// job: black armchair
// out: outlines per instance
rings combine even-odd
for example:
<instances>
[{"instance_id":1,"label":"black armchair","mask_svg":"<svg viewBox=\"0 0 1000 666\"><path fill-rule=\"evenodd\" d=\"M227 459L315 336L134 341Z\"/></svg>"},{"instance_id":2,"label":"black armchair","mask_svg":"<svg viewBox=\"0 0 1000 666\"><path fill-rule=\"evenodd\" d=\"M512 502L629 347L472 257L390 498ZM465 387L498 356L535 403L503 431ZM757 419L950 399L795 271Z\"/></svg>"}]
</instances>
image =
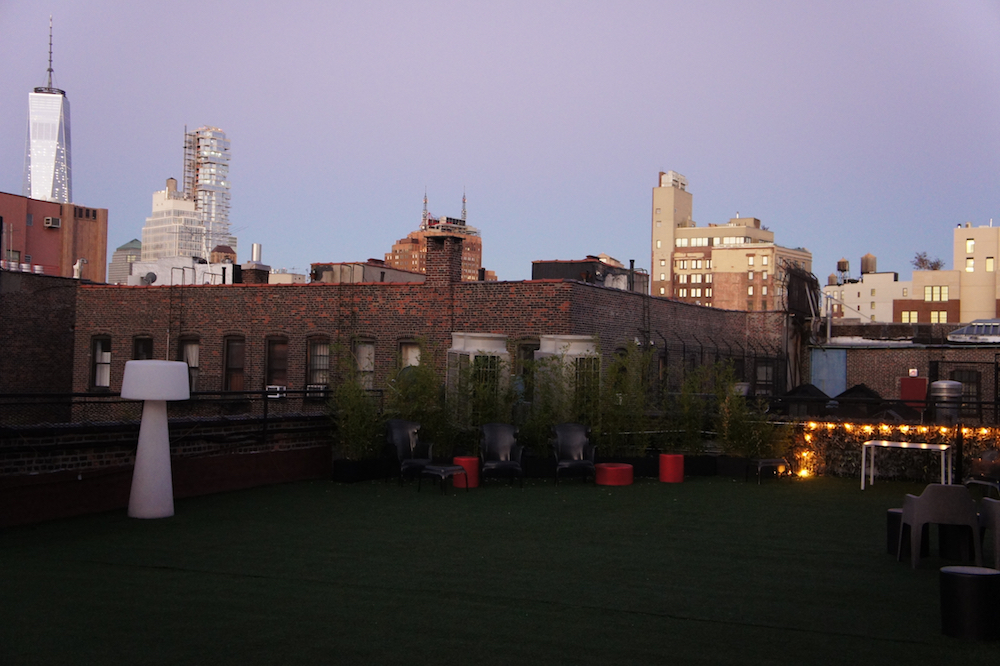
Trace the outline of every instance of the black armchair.
<instances>
[{"instance_id":1,"label":"black armchair","mask_svg":"<svg viewBox=\"0 0 1000 666\"><path fill-rule=\"evenodd\" d=\"M516 474L520 479L520 484L522 488L524 475L522 461L523 447L516 443L516 436L519 430L511 425L499 423L489 423L481 426L481 437L480 450L482 477L489 475L509 475L511 485Z\"/></svg>"},{"instance_id":2,"label":"black armchair","mask_svg":"<svg viewBox=\"0 0 1000 666\"><path fill-rule=\"evenodd\" d=\"M595 447L589 443L590 429L584 425L572 423L565 423L553 427L554 438L553 443L553 451L556 462L556 483L558 484L560 475L562 471L582 472L584 476L591 475L596 479L595 460Z\"/></svg>"},{"instance_id":3,"label":"black armchair","mask_svg":"<svg viewBox=\"0 0 1000 666\"><path fill-rule=\"evenodd\" d=\"M423 469L431 463L433 444L421 444L417 434L421 426L417 423L398 419L392 419L387 422L387 429L386 438L389 449L395 453L399 466L399 482L401 486L405 476L419 476Z\"/></svg>"}]
</instances>

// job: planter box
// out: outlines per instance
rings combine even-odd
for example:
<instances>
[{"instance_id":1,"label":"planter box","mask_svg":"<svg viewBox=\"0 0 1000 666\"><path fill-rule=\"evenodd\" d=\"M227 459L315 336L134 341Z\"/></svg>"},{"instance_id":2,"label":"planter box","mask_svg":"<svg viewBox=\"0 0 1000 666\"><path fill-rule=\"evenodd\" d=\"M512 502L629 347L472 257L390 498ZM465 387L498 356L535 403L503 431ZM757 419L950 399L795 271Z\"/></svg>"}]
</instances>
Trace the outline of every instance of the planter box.
<instances>
[{"instance_id":1,"label":"planter box","mask_svg":"<svg viewBox=\"0 0 1000 666\"><path fill-rule=\"evenodd\" d=\"M341 459L334 460L333 467L333 481L343 483L352 483L380 479L384 479L388 470L391 477L395 471L390 469L388 461L380 458L372 459L353 460Z\"/></svg>"},{"instance_id":2,"label":"planter box","mask_svg":"<svg viewBox=\"0 0 1000 666\"><path fill-rule=\"evenodd\" d=\"M717 457L716 463L718 475L728 477L742 481L746 480L750 463L749 458L722 455ZM753 472L756 474L756 467Z\"/></svg>"},{"instance_id":3,"label":"planter box","mask_svg":"<svg viewBox=\"0 0 1000 666\"><path fill-rule=\"evenodd\" d=\"M717 460L718 456L702 454L685 454L684 459L684 472L686 476L714 476L718 474Z\"/></svg>"}]
</instances>

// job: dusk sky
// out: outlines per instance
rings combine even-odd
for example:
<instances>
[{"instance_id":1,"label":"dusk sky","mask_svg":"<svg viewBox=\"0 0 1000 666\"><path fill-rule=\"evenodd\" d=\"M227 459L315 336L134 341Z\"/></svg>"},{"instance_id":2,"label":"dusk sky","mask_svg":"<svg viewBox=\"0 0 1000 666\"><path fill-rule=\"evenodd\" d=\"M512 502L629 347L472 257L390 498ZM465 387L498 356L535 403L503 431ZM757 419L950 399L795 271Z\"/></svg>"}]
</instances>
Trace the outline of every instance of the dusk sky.
<instances>
[{"instance_id":1,"label":"dusk sky","mask_svg":"<svg viewBox=\"0 0 1000 666\"><path fill-rule=\"evenodd\" d=\"M675 170L687 176L699 227L752 215L775 232L778 244L809 249L822 284L843 255L857 276L862 254L875 253L879 268L909 280L913 254L924 250L951 265L952 230L958 223L1000 224L1000 0L753 2L595 2L534 0L530 2L165 2L0 0L0 191L21 194L28 92L46 81L49 14L54 16L54 85L67 91L72 117L73 190L77 204L109 209L108 251L140 235L154 193L170 177L182 178L182 130L209 124L224 129L231 141L232 227L239 238L239 262L249 261L251 243L262 243L264 264L306 273L311 262L376 259L419 224L425 187L433 215L460 216L463 188L468 195L468 222L483 232L483 263L503 280L528 279L533 259L576 259L603 252L649 269L651 192L659 171Z\"/></svg>"}]
</instances>

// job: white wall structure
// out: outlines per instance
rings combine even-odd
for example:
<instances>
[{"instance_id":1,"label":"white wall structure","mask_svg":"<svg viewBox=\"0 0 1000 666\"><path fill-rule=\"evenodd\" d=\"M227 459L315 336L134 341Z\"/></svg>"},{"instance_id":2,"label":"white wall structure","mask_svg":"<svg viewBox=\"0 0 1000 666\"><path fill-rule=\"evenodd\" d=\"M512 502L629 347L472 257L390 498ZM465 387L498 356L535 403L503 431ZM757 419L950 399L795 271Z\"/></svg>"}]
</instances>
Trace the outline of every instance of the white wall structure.
<instances>
[{"instance_id":1,"label":"white wall structure","mask_svg":"<svg viewBox=\"0 0 1000 666\"><path fill-rule=\"evenodd\" d=\"M218 264L201 263L189 257L173 256L150 261L136 262L132 264L132 274L128 277L127 284L131 286L167 286L201 284L233 284L233 278L235 265L226 263Z\"/></svg>"}]
</instances>

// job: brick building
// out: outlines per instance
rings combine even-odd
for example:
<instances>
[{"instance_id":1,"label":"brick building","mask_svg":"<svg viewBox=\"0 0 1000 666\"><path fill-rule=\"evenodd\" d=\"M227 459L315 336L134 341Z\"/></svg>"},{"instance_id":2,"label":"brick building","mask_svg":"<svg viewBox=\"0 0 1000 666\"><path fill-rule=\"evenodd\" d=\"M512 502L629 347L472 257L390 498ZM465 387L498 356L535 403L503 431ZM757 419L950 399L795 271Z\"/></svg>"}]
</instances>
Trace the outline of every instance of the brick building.
<instances>
[{"instance_id":1,"label":"brick building","mask_svg":"<svg viewBox=\"0 0 1000 666\"><path fill-rule=\"evenodd\" d=\"M682 368L733 358L740 372L764 394L779 393L798 379L786 379L788 352L784 314L719 311L575 281L461 282L462 237L429 237L426 283L362 283L282 285L255 284L166 286L121 286L68 283L69 291L59 302L66 319L50 326L44 317L26 319L27 325L14 328L10 312L35 309L29 292L41 289L28 284L16 286L23 294L0 301L7 333L24 343L42 346L10 359L0 380L0 391L15 392L20 377L32 372L40 391L119 391L125 362L139 356L190 360L199 390L216 391L285 386L291 391L326 382L330 347L353 350L366 364L373 388L384 387L416 339L424 340L434 351L438 369L444 375L446 354L464 334L485 335L511 357L521 358L544 347L559 349L562 340L590 338L593 350L608 356L633 341L648 342L659 351L665 376L677 381ZM48 345L54 348L54 361L46 373L34 372L38 354Z\"/></svg>"},{"instance_id":2,"label":"brick building","mask_svg":"<svg viewBox=\"0 0 1000 666\"><path fill-rule=\"evenodd\" d=\"M108 210L86 207L70 203L61 203L32 199L14 194L0 193L0 268L4 269L74 278L74 266L78 265L81 271L79 277L95 282L104 282L106 273Z\"/></svg>"},{"instance_id":3,"label":"brick building","mask_svg":"<svg viewBox=\"0 0 1000 666\"><path fill-rule=\"evenodd\" d=\"M469 281L485 280L496 281L495 272L482 269L482 240L478 229L467 224L466 219L465 199L463 195L463 208L461 218L435 217L430 214L427 207L427 198L425 194L423 214L419 228L393 244L391 251L385 254L384 263L390 268L421 273L426 272L428 239L434 237L459 236L463 238L462 273L462 280Z\"/></svg>"},{"instance_id":4,"label":"brick building","mask_svg":"<svg viewBox=\"0 0 1000 666\"><path fill-rule=\"evenodd\" d=\"M687 189L687 178L673 171L660 172L658 186L653 188L652 209L651 267L650 274L653 295L668 297L686 302L726 309L747 310L783 310L787 300L787 272L793 268L811 272L812 255L807 249L782 247L774 242L774 234L756 218L736 216L724 224L710 224L699 228L692 217L693 197Z\"/></svg>"},{"instance_id":5,"label":"brick building","mask_svg":"<svg viewBox=\"0 0 1000 666\"><path fill-rule=\"evenodd\" d=\"M1000 346L985 344L960 344L948 342L947 335L955 328L955 324L869 324L847 323L832 325L830 339L811 348L808 361L810 382L824 391L827 395L834 396L853 386L864 383L886 400L923 399L928 385L937 380L949 380L961 382L963 386L963 417L970 422L997 422L997 379L1000 375Z\"/></svg>"}]
</instances>

